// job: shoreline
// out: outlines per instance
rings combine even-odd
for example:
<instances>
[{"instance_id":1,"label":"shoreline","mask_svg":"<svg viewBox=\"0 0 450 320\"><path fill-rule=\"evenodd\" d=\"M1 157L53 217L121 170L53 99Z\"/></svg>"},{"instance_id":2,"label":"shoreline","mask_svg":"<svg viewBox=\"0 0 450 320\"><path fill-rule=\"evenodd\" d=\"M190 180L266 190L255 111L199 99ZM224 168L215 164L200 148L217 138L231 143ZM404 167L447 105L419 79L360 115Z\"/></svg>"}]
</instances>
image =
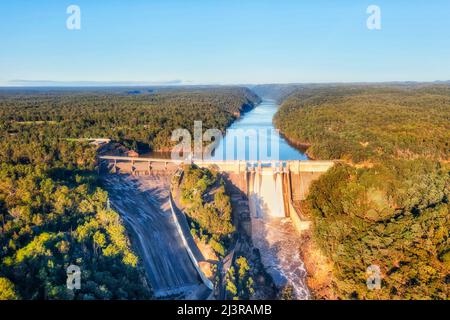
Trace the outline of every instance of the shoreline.
<instances>
[{"instance_id":1,"label":"shoreline","mask_svg":"<svg viewBox=\"0 0 450 320\"><path fill-rule=\"evenodd\" d=\"M225 132L230 127L237 121L241 119L242 116L249 112L253 110L263 102L263 99L259 97L259 102L255 103L245 103L241 106L242 110L238 113L233 113L234 120L232 121L224 128ZM147 157L152 157L156 155L157 158L165 158L169 159L171 158L171 154L173 147L164 147L156 150L153 150L149 152L141 154L140 157L146 156Z\"/></svg>"},{"instance_id":2,"label":"shoreline","mask_svg":"<svg viewBox=\"0 0 450 320\"><path fill-rule=\"evenodd\" d=\"M274 125L275 128L279 130L279 133L281 137L287 141L290 146L305 154L308 158L308 160L320 160L313 156L309 150L312 145L311 143L301 142L295 140L289 137L285 134L278 128Z\"/></svg>"},{"instance_id":3,"label":"shoreline","mask_svg":"<svg viewBox=\"0 0 450 320\"><path fill-rule=\"evenodd\" d=\"M275 114L272 118L272 123L274 128L279 130L280 137L284 139L291 147L302 153L310 160L319 160L311 153L310 148L313 145L310 143L298 141L288 136L279 129L275 124L273 120L275 116ZM229 125L225 128L225 132L229 128L237 121L239 121L243 116L256 108L265 101L272 101L274 100L269 99L265 99L261 98L259 102L251 106L251 108L249 104L244 104L242 110L239 114L234 114L235 119L229 123ZM165 158L170 159L171 155L172 147L165 147L155 150L141 154L140 157L147 156L145 157L150 157ZM278 109L281 105L275 101L274 102L278 105Z\"/></svg>"},{"instance_id":4,"label":"shoreline","mask_svg":"<svg viewBox=\"0 0 450 320\"><path fill-rule=\"evenodd\" d=\"M274 120L276 113L275 113L272 119L272 123L275 129L279 130L279 136L286 140L289 145L294 148L301 152L305 155L307 156L308 160L320 160L316 158L315 158L313 154L311 153L310 148L312 145L312 143L298 141L290 137L283 132L282 129L277 126ZM281 108L282 102L275 101L275 102L278 106L278 108L277 112L278 112L279 108Z\"/></svg>"}]
</instances>

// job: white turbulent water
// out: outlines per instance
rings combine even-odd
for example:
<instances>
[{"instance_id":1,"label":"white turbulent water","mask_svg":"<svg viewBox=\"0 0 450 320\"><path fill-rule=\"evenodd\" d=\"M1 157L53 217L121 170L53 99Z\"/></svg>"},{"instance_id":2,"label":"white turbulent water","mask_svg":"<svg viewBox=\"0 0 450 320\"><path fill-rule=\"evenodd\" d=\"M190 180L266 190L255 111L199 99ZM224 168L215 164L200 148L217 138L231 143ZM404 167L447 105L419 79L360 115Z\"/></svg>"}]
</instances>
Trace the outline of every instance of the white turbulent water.
<instances>
[{"instance_id":1,"label":"white turbulent water","mask_svg":"<svg viewBox=\"0 0 450 320\"><path fill-rule=\"evenodd\" d=\"M300 248L301 244L298 235L295 230L290 219L285 217L285 212L283 202L281 175L273 173L272 169L264 167L261 173L252 175L249 182L249 203L252 220L252 239L254 244L260 251L262 261L268 272L272 277L277 287L281 288L287 284L291 285L294 289L294 293L297 299L309 299L310 295L306 283L306 270L300 256Z\"/></svg>"},{"instance_id":2,"label":"white turbulent water","mask_svg":"<svg viewBox=\"0 0 450 320\"><path fill-rule=\"evenodd\" d=\"M306 283L306 271L298 249L301 245L289 219L272 218L264 219L256 219L252 218L252 239L256 247L260 250L262 262L266 268L267 272L271 275L276 285L280 288L287 284L292 285L296 299L309 299L310 295Z\"/></svg>"},{"instance_id":3,"label":"white turbulent water","mask_svg":"<svg viewBox=\"0 0 450 320\"><path fill-rule=\"evenodd\" d=\"M254 213L253 216L257 218L276 217L285 217L285 212L283 203L282 184L282 177L278 174L274 174L271 169L262 171L260 174L256 174L251 177L250 184L249 201L250 211Z\"/></svg>"}]
</instances>

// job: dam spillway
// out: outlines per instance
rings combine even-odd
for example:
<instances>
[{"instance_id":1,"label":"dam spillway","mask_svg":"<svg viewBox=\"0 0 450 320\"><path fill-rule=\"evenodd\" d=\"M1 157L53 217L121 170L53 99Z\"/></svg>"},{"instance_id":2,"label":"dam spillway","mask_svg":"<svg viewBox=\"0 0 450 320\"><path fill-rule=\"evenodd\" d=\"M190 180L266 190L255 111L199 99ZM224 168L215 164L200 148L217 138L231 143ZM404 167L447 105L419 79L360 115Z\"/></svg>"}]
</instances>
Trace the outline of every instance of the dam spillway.
<instances>
[{"instance_id":1,"label":"dam spillway","mask_svg":"<svg viewBox=\"0 0 450 320\"><path fill-rule=\"evenodd\" d=\"M310 299L310 294L306 284L306 271L300 254L302 245L299 233L307 228L308 222L302 220L292 202L306 199L309 184L334 165L334 161L283 161L277 162L217 161L199 161L194 163L200 167L213 168L227 175L233 183L243 194L247 195L250 219L245 221L245 226L249 224L247 234L251 237L253 246L259 250L262 262L278 288L282 289L286 284L292 286L296 299ZM168 163L167 159L162 162L157 159L138 159L134 158L105 156L100 158L107 170L116 173L131 173L139 176L149 166L148 172L157 173L170 176L179 163ZM152 161L151 166L146 163Z\"/></svg>"},{"instance_id":2,"label":"dam spillway","mask_svg":"<svg viewBox=\"0 0 450 320\"><path fill-rule=\"evenodd\" d=\"M281 218L286 216L283 195L282 174L275 169L269 168L260 168L259 172L253 171L249 173L248 193L250 212L253 217L259 218L276 217Z\"/></svg>"},{"instance_id":3,"label":"dam spillway","mask_svg":"<svg viewBox=\"0 0 450 320\"><path fill-rule=\"evenodd\" d=\"M244 194L248 197L248 211L241 213L245 220L245 232L252 237L253 246L259 250L262 262L279 289L283 288L286 284L292 286L296 299L310 299L310 294L306 284L306 272L300 254L302 244L298 232L305 229L306 222L301 220L294 207L292 202L305 200L310 184L333 165L334 161L311 161L303 154L289 145L281 136L279 158L274 160L240 158L224 160L218 159L193 160L189 162L205 168L213 168L228 175L233 184ZM172 175L183 161L176 161L167 158L110 156L106 155L98 157L105 171L119 173L130 173L137 176L155 174ZM277 108L274 102L265 101L259 106L244 115L231 126L236 129L261 128L273 128L271 119ZM231 138L226 135L222 143L227 144L225 140ZM244 155L251 152L240 152ZM247 139L240 136L240 140ZM246 148L250 148L250 142Z\"/></svg>"},{"instance_id":4,"label":"dam spillway","mask_svg":"<svg viewBox=\"0 0 450 320\"><path fill-rule=\"evenodd\" d=\"M300 255L300 249L301 243L292 221L289 217L289 205L286 201L285 195L287 179L285 179L289 172L279 167L259 167L247 172L247 186L250 212L251 216L251 236L253 244L260 252L261 260L267 271L271 276L276 286L280 289L288 285L292 287L296 299L309 299L310 295L306 282L306 271Z\"/></svg>"}]
</instances>

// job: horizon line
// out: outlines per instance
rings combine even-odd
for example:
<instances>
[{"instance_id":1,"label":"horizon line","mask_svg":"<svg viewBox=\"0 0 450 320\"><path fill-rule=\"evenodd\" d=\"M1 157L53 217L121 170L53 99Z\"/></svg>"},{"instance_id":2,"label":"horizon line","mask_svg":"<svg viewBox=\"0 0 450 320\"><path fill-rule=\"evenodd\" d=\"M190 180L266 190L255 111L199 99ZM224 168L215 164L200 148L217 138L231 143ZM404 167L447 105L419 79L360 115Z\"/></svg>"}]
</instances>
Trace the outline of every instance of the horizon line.
<instances>
[{"instance_id":1,"label":"horizon line","mask_svg":"<svg viewBox=\"0 0 450 320\"><path fill-rule=\"evenodd\" d=\"M12 80L4 84L0 84L0 88L91 88L114 87L176 87L199 86L245 86L268 85L300 85L323 84L395 84L408 83L423 84L444 83L450 83L450 79L446 80L398 80L376 81L334 81L312 82L262 82L232 83L198 82L177 80L161 81L66 81L44 80Z\"/></svg>"}]
</instances>

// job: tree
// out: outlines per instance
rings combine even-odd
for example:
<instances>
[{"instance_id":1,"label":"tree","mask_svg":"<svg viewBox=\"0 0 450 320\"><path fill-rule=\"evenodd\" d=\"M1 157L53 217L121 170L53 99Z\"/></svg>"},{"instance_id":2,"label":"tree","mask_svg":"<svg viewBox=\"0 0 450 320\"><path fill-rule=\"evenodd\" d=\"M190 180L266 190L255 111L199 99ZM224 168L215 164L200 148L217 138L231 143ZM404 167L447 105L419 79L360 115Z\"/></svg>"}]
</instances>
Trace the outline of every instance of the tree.
<instances>
[{"instance_id":1,"label":"tree","mask_svg":"<svg viewBox=\"0 0 450 320\"><path fill-rule=\"evenodd\" d=\"M18 295L15 291L15 287L13 283L8 279L3 277L0 277L0 300L17 300L21 298Z\"/></svg>"},{"instance_id":2,"label":"tree","mask_svg":"<svg viewBox=\"0 0 450 320\"><path fill-rule=\"evenodd\" d=\"M236 296L238 292L237 288L235 284L235 270L233 266L231 266L226 275L226 289L229 294L234 297Z\"/></svg>"},{"instance_id":3,"label":"tree","mask_svg":"<svg viewBox=\"0 0 450 320\"><path fill-rule=\"evenodd\" d=\"M236 263L238 270L239 280L240 282L244 281L244 280L248 273L250 269L250 267L246 258L242 256L241 256L237 258L235 263Z\"/></svg>"}]
</instances>

